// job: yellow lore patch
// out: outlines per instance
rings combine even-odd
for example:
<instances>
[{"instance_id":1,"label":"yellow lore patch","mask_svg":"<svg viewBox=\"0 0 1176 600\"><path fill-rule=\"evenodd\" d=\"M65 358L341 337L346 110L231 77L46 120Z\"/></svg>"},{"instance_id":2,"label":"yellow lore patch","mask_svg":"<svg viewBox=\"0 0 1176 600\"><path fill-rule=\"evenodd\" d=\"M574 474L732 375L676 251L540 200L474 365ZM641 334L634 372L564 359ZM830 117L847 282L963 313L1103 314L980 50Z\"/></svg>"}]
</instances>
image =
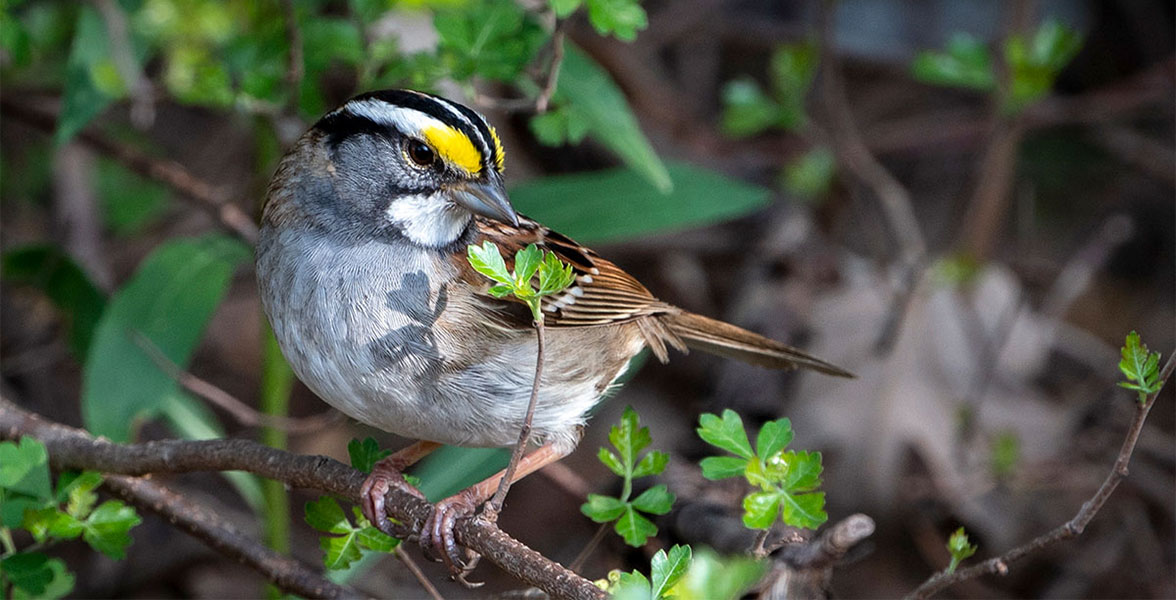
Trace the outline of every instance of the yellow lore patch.
<instances>
[{"instance_id":1,"label":"yellow lore patch","mask_svg":"<svg viewBox=\"0 0 1176 600\"><path fill-rule=\"evenodd\" d=\"M457 129L446 126L434 126L426 128L422 132L426 140L443 159L462 170L472 174L478 174L482 169L482 157L480 152L469 138Z\"/></svg>"}]
</instances>

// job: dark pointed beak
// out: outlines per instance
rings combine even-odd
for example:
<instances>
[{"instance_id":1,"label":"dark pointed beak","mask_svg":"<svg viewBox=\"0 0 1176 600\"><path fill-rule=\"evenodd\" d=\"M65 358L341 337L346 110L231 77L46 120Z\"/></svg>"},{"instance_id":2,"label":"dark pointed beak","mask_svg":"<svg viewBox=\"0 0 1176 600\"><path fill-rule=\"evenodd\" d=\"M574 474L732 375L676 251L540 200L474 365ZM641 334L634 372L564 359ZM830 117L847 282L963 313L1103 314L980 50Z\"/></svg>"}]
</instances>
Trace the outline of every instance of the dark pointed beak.
<instances>
[{"instance_id":1,"label":"dark pointed beak","mask_svg":"<svg viewBox=\"0 0 1176 600\"><path fill-rule=\"evenodd\" d=\"M449 191L454 202L472 212L476 214L517 226L519 222L518 215L511 205L501 179L496 177L487 182L466 182L452 186Z\"/></svg>"}]
</instances>

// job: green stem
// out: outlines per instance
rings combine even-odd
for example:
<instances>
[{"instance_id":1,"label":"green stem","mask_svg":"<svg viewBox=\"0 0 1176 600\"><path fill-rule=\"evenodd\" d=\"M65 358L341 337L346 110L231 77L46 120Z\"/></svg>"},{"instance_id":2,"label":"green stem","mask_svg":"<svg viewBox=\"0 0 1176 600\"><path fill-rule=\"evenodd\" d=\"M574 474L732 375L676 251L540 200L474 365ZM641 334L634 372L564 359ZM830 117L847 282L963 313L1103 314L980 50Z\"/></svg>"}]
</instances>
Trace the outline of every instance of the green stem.
<instances>
[{"instance_id":1,"label":"green stem","mask_svg":"<svg viewBox=\"0 0 1176 600\"><path fill-rule=\"evenodd\" d=\"M282 355L269 323L262 319L262 349L263 359L260 396L262 414L283 419L288 416L290 394L293 386L293 373ZM266 509L264 515L264 535L266 545L279 553L290 554L290 503L284 483L266 478L262 482L263 497ZM288 445L288 436L286 431L268 426L261 429L261 443L284 451ZM267 589L267 596L274 598L282 596L280 591L271 585Z\"/></svg>"},{"instance_id":2,"label":"green stem","mask_svg":"<svg viewBox=\"0 0 1176 600\"><path fill-rule=\"evenodd\" d=\"M6 527L0 527L0 544L2 544L4 548L4 555L16 554L16 548L9 529Z\"/></svg>"}]
</instances>

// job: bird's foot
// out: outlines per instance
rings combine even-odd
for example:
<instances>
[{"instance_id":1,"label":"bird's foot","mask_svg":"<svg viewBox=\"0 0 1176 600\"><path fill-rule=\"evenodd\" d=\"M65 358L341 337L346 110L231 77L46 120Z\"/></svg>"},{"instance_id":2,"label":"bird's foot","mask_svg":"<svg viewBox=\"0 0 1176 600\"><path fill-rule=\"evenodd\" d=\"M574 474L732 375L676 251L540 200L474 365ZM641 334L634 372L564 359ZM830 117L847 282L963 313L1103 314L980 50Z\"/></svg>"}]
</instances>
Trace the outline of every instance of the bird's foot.
<instances>
[{"instance_id":1,"label":"bird's foot","mask_svg":"<svg viewBox=\"0 0 1176 600\"><path fill-rule=\"evenodd\" d=\"M466 548L459 546L456 540L455 530L458 520L473 517L479 500L468 489L438 502L421 530L419 541L426 555L435 560L444 563L454 579L469 588L479 587L483 584L467 581L466 576L473 570L480 558L478 554Z\"/></svg>"},{"instance_id":2,"label":"bird's foot","mask_svg":"<svg viewBox=\"0 0 1176 600\"><path fill-rule=\"evenodd\" d=\"M397 538L406 539L413 533L410 528L389 518L385 509L385 498L388 492L394 488L407 492L423 500L424 496L419 490L407 482L397 464L381 460L374 465L371 473L364 482L361 488L362 512L367 519L382 532Z\"/></svg>"}]
</instances>

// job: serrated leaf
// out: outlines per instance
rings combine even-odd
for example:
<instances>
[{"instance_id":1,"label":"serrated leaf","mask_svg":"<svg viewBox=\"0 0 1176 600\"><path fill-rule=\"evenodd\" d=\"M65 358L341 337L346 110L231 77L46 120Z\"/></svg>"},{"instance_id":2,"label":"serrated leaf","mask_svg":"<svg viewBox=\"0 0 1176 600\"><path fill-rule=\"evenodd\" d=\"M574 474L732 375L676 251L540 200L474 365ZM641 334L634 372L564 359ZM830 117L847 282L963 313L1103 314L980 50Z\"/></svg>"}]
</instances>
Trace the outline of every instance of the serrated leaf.
<instances>
[{"instance_id":1,"label":"serrated leaf","mask_svg":"<svg viewBox=\"0 0 1176 600\"><path fill-rule=\"evenodd\" d=\"M323 496L316 500L307 503L304 510L305 519L310 526L319 531L338 534L347 533L355 529L338 503L333 497Z\"/></svg>"},{"instance_id":2,"label":"serrated leaf","mask_svg":"<svg viewBox=\"0 0 1176 600\"><path fill-rule=\"evenodd\" d=\"M623 477L625 474L625 468L618 457L612 452L603 447L598 450L598 459L615 474Z\"/></svg>"},{"instance_id":3,"label":"serrated leaf","mask_svg":"<svg viewBox=\"0 0 1176 600\"><path fill-rule=\"evenodd\" d=\"M535 244L529 244L523 249L518 251L515 256L514 271L514 281L516 287L530 287L530 281L538 269L543 258L543 252L540 251Z\"/></svg>"},{"instance_id":4,"label":"serrated leaf","mask_svg":"<svg viewBox=\"0 0 1176 600\"><path fill-rule=\"evenodd\" d=\"M633 500L631 501L631 505L636 509L646 513L661 515L669 512L676 498L675 495L668 491L667 486L663 484L659 484L646 490Z\"/></svg>"},{"instance_id":5,"label":"serrated leaf","mask_svg":"<svg viewBox=\"0 0 1176 600\"><path fill-rule=\"evenodd\" d=\"M46 295L66 318L69 324L69 336L70 348L79 359L84 359L98 322L106 304L106 299L81 268L67 255L57 247L46 245L27 245L7 251L3 256L3 276L8 283L33 286Z\"/></svg>"},{"instance_id":6,"label":"serrated leaf","mask_svg":"<svg viewBox=\"0 0 1176 600\"><path fill-rule=\"evenodd\" d=\"M786 447L792 440L794 436L789 418L783 418L764 423L757 436L756 453L763 458L771 457Z\"/></svg>"},{"instance_id":7,"label":"serrated leaf","mask_svg":"<svg viewBox=\"0 0 1176 600\"><path fill-rule=\"evenodd\" d=\"M364 473L370 473L377 462L391 454L391 450L385 449L381 450L375 439L370 436L361 441L354 439L349 442L347 447L352 467Z\"/></svg>"},{"instance_id":8,"label":"serrated leaf","mask_svg":"<svg viewBox=\"0 0 1176 600\"><path fill-rule=\"evenodd\" d=\"M468 260L475 270L495 281L510 287L513 283L513 279L507 269L504 260L495 244L489 241L484 241L482 246L470 245L467 248Z\"/></svg>"},{"instance_id":9,"label":"serrated leaf","mask_svg":"<svg viewBox=\"0 0 1176 600\"><path fill-rule=\"evenodd\" d=\"M359 529L357 533L357 541L360 546L377 552L386 553L392 552L399 544L400 540L384 533L373 526L368 525Z\"/></svg>"},{"instance_id":10,"label":"serrated leaf","mask_svg":"<svg viewBox=\"0 0 1176 600\"><path fill-rule=\"evenodd\" d=\"M674 545L667 554L663 549L657 552L651 561L651 573L650 577L651 591L651 598L658 599L667 597L669 591L686 573L691 563L692 557L692 550L690 546Z\"/></svg>"},{"instance_id":11,"label":"serrated leaf","mask_svg":"<svg viewBox=\"0 0 1176 600\"><path fill-rule=\"evenodd\" d=\"M782 493L774 491L760 491L748 495L744 498L743 505L744 512L743 523L747 528L764 530L769 529L774 523L780 507Z\"/></svg>"},{"instance_id":12,"label":"serrated leaf","mask_svg":"<svg viewBox=\"0 0 1176 600\"><path fill-rule=\"evenodd\" d=\"M94 549L112 558L121 559L125 557L125 549L133 542L128 531L143 521L133 507L128 506L117 500L108 500L96 508L83 523L83 539Z\"/></svg>"},{"instance_id":13,"label":"serrated leaf","mask_svg":"<svg viewBox=\"0 0 1176 600\"><path fill-rule=\"evenodd\" d=\"M784 523L794 527L809 529L816 529L828 519L827 514L824 510L825 492L814 492L803 494L793 494L785 493L780 495L780 514Z\"/></svg>"},{"instance_id":14,"label":"serrated leaf","mask_svg":"<svg viewBox=\"0 0 1176 600\"><path fill-rule=\"evenodd\" d=\"M748 459L730 456L711 456L703 459L700 463L703 475L706 479L715 480L744 475L748 463Z\"/></svg>"},{"instance_id":15,"label":"serrated leaf","mask_svg":"<svg viewBox=\"0 0 1176 600\"><path fill-rule=\"evenodd\" d=\"M102 483L103 477L100 473L93 471L67 471L59 474L55 498L56 502L70 504L66 511L77 517L84 517L93 506L93 502L96 497L92 492Z\"/></svg>"},{"instance_id":16,"label":"serrated leaf","mask_svg":"<svg viewBox=\"0 0 1176 600\"><path fill-rule=\"evenodd\" d=\"M84 531L84 524L76 518L66 513L61 512L55 505L35 510L29 510L25 512L22 526L31 533L38 542L43 542L50 538L71 539L78 537Z\"/></svg>"},{"instance_id":17,"label":"serrated leaf","mask_svg":"<svg viewBox=\"0 0 1176 600\"><path fill-rule=\"evenodd\" d=\"M799 492L813 490L821 484L820 475L823 468L821 462L822 458L820 452L803 451L799 452L790 451L779 454L768 461L770 476L774 474L773 464L778 459L783 468L783 477L779 479L774 478L786 492Z\"/></svg>"},{"instance_id":18,"label":"serrated leaf","mask_svg":"<svg viewBox=\"0 0 1176 600\"><path fill-rule=\"evenodd\" d=\"M162 358L184 369L201 338L205 328L224 295L236 268L251 258L251 251L241 242L222 235L211 235L199 238L175 239L161 244L142 262L134 275L111 299L98 324L84 367L82 390L82 416L87 428L96 435L103 435L118 443L128 441L139 420L154 416L165 410L178 389L177 381L158 365Z\"/></svg>"},{"instance_id":19,"label":"serrated leaf","mask_svg":"<svg viewBox=\"0 0 1176 600\"><path fill-rule=\"evenodd\" d=\"M609 439L610 443L618 450L620 458L627 471L635 464L637 454L651 443L651 436L647 427L640 427L639 418L636 412L631 406L627 406L624 411L619 425L610 428Z\"/></svg>"},{"instance_id":20,"label":"serrated leaf","mask_svg":"<svg viewBox=\"0 0 1176 600\"><path fill-rule=\"evenodd\" d=\"M620 516L628 509L628 505L616 498L597 494L589 494L587 498L587 502L581 506L581 512L586 516L598 523L605 523L614 520Z\"/></svg>"},{"instance_id":21,"label":"serrated leaf","mask_svg":"<svg viewBox=\"0 0 1176 600\"><path fill-rule=\"evenodd\" d=\"M53 497L49 474L47 451L41 441L26 435L17 442L0 442L0 487L41 500L47 500Z\"/></svg>"},{"instance_id":22,"label":"serrated leaf","mask_svg":"<svg viewBox=\"0 0 1176 600\"><path fill-rule=\"evenodd\" d=\"M631 41L635 39L637 31L645 29L648 25L647 16L644 10L636 0L586 0L590 22L600 35L613 35L618 39L624 41Z\"/></svg>"},{"instance_id":23,"label":"serrated leaf","mask_svg":"<svg viewBox=\"0 0 1176 600\"><path fill-rule=\"evenodd\" d=\"M721 449L726 450L745 459L750 459L754 457L750 444L741 419L737 413L730 409L725 409L721 419L713 414L707 413L700 416L700 427L695 430L703 440Z\"/></svg>"},{"instance_id":24,"label":"serrated leaf","mask_svg":"<svg viewBox=\"0 0 1176 600\"><path fill-rule=\"evenodd\" d=\"M538 268L539 276L539 286L538 295L543 296L561 292L574 281L574 273L571 266L563 262L553 253L547 253Z\"/></svg>"},{"instance_id":25,"label":"serrated leaf","mask_svg":"<svg viewBox=\"0 0 1176 600\"><path fill-rule=\"evenodd\" d=\"M668 453L657 451L651 451L644 456L638 463L633 472L632 477L636 478L659 474L663 472L669 461L670 457Z\"/></svg>"},{"instance_id":26,"label":"serrated leaf","mask_svg":"<svg viewBox=\"0 0 1176 600\"><path fill-rule=\"evenodd\" d=\"M348 568L355 561L363 556L358 544L359 538L359 530L353 530L344 536L324 536L320 538L320 546L325 552L324 567L331 570L339 570Z\"/></svg>"},{"instance_id":27,"label":"serrated leaf","mask_svg":"<svg viewBox=\"0 0 1176 600\"><path fill-rule=\"evenodd\" d=\"M1161 384L1158 380L1158 369L1160 354L1151 352L1136 331L1131 331L1126 337L1124 345L1121 349L1121 360L1118 365L1121 372L1132 383L1120 382L1119 386L1139 392L1139 402L1144 402L1149 394L1156 392L1161 388Z\"/></svg>"},{"instance_id":28,"label":"serrated leaf","mask_svg":"<svg viewBox=\"0 0 1176 600\"><path fill-rule=\"evenodd\" d=\"M626 505L623 513L615 524L614 529L630 547L639 547L645 544L649 537L655 536L659 530L651 521L639 514L632 506Z\"/></svg>"}]
</instances>

